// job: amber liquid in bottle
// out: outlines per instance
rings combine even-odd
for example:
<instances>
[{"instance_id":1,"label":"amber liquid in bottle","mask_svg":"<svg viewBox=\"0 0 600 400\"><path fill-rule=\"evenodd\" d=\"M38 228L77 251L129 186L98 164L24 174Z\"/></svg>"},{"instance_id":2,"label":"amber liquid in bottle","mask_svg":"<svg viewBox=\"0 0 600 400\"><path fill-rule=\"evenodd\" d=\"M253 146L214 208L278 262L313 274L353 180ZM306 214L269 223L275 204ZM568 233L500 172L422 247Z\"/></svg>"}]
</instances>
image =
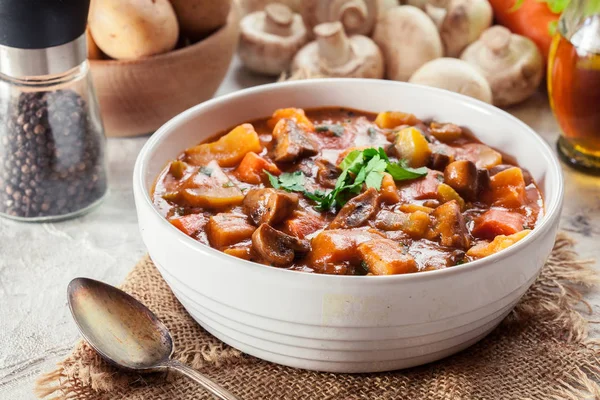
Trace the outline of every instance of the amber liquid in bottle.
<instances>
[{"instance_id":1,"label":"amber liquid in bottle","mask_svg":"<svg viewBox=\"0 0 600 400\"><path fill-rule=\"evenodd\" d=\"M595 24L600 23L600 15L592 16L582 24L579 32L571 36L570 40L566 39L559 33L555 36L551 47L548 71L548 83L550 100L554 113L562 132L558 145L559 152L567 162L579 167L600 172L600 51L594 51L600 48L600 37L596 37L590 42L590 35L585 35L585 29L591 29ZM586 38L584 44L579 38Z\"/></svg>"}]
</instances>

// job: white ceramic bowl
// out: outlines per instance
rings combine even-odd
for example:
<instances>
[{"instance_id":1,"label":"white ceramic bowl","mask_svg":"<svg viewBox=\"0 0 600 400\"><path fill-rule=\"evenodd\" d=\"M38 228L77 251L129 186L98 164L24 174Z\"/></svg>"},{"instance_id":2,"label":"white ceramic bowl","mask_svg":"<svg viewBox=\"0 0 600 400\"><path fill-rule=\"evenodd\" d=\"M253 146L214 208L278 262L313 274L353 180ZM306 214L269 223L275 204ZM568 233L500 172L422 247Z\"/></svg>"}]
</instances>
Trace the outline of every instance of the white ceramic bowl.
<instances>
[{"instance_id":1,"label":"white ceramic bowl","mask_svg":"<svg viewBox=\"0 0 600 400\"><path fill-rule=\"evenodd\" d=\"M288 82L261 86L218 98L201 104L178 115L158 130L143 148L137 160L134 175L134 192L142 237L153 260L179 300L198 323L219 339L244 352L266 360L294 367L331 372L367 372L391 370L418 365L440 359L470 346L488 334L506 316L535 279L553 246L562 204L563 188L560 165L547 144L526 125L502 110L464 96L433 88L380 80L332 79ZM155 209L148 194L159 171L183 150L232 125L270 115L275 108L288 107L314 108L322 106L343 106L367 111L398 110L414 113L419 117L453 122L471 128L480 140L515 157L519 164L528 169L542 189L547 214L530 235L510 248L487 258L447 269L413 274L381 277L317 275L279 269L237 259L195 241L174 228Z\"/></svg>"}]
</instances>

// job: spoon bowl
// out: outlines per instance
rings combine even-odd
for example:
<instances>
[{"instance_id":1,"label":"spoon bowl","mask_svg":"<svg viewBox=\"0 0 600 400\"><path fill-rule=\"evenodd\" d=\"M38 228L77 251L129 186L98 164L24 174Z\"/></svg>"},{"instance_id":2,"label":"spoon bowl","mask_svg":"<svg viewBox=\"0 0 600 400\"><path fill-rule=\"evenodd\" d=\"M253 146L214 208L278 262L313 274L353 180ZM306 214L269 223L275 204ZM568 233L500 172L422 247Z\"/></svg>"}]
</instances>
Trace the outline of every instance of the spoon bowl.
<instances>
[{"instance_id":1,"label":"spoon bowl","mask_svg":"<svg viewBox=\"0 0 600 400\"><path fill-rule=\"evenodd\" d=\"M74 319L84 339L108 362L118 367L139 372L154 372L174 370L193 379L219 399L234 400L238 398L205 376L178 361L170 359L174 351L172 338L166 326L145 306L129 294L108 284L87 278L76 278L68 284L68 304Z\"/></svg>"}]
</instances>

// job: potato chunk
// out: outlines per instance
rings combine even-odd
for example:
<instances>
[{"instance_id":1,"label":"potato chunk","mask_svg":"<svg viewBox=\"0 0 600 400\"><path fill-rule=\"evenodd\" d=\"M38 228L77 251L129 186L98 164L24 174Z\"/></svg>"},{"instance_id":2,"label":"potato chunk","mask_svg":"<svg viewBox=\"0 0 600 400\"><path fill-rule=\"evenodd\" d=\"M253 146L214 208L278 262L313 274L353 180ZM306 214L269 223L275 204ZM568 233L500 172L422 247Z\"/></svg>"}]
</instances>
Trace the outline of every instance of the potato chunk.
<instances>
[{"instance_id":1,"label":"potato chunk","mask_svg":"<svg viewBox=\"0 0 600 400\"><path fill-rule=\"evenodd\" d=\"M431 154L428 142L418 129L413 127L409 127L401 130L398 134L394 143L395 148L399 158L406 160L410 167L421 167L427 165Z\"/></svg>"},{"instance_id":2,"label":"potato chunk","mask_svg":"<svg viewBox=\"0 0 600 400\"><path fill-rule=\"evenodd\" d=\"M360 256L367 267L369 272L375 275L388 275L410 273L418 271L417 264L412 256L406 253L400 244L391 239L377 239L360 244L357 249Z\"/></svg>"},{"instance_id":3,"label":"potato chunk","mask_svg":"<svg viewBox=\"0 0 600 400\"><path fill-rule=\"evenodd\" d=\"M476 245L469 249L466 254L473 259L483 258L498 252L511 246L529 234L532 230L524 230L508 236L502 235L496 236L492 242L483 242Z\"/></svg>"},{"instance_id":4,"label":"potato chunk","mask_svg":"<svg viewBox=\"0 0 600 400\"><path fill-rule=\"evenodd\" d=\"M215 209L221 209L241 204L244 198L243 193L229 178L221 169L216 161L211 161L207 166L199 168L198 171L184 182L181 189L177 193L177 199L185 205Z\"/></svg>"},{"instance_id":5,"label":"potato chunk","mask_svg":"<svg viewBox=\"0 0 600 400\"><path fill-rule=\"evenodd\" d=\"M414 125L421 121L414 115L409 113L386 111L388 112L380 112L376 118L375 123L379 128L386 129L392 129L402 125Z\"/></svg>"},{"instance_id":6,"label":"potato chunk","mask_svg":"<svg viewBox=\"0 0 600 400\"><path fill-rule=\"evenodd\" d=\"M526 200L526 193L524 177L520 168L516 167L513 167L502 171L490 177L490 184L492 205L496 206L500 206L508 208L517 208L523 205Z\"/></svg>"},{"instance_id":7,"label":"potato chunk","mask_svg":"<svg viewBox=\"0 0 600 400\"><path fill-rule=\"evenodd\" d=\"M247 239L251 238L256 228L248 223L246 216L232 213L220 213L209 218L206 228L207 237L212 247L221 248L233 245Z\"/></svg>"},{"instance_id":8,"label":"potato chunk","mask_svg":"<svg viewBox=\"0 0 600 400\"><path fill-rule=\"evenodd\" d=\"M251 124L243 124L238 126L228 133L216 141L211 143L204 143L188 149L185 152L185 161L195 165L205 165L214 160L218 161L219 166L226 167L231 167L237 165L247 153L252 152L259 153L262 149L258 135Z\"/></svg>"},{"instance_id":9,"label":"potato chunk","mask_svg":"<svg viewBox=\"0 0 600 400\"><path fill-rule=\"evenodd\" d=\"M310 131L314 131L314 126L312 122L306 116L304 110L297 108L286 108L282 109L278 109L273 113L272 117L268 120L267 124L270 129L274 128L280 120L285 119L289 119L293 120L300 126Z\"/></svg>"},{"instance_id":10,"label":"potato chunk","mask_svg":"<svg viewBox=\"0 0 600 400\"><path fill-rule=\"evenodd\" d=\"M456 200L460 206L460 209L463 210L465 209L465 202L463 198L450 186L442 182L438 187L438 199L442 204L452 200Z\"/></svg>"}]
</instances>

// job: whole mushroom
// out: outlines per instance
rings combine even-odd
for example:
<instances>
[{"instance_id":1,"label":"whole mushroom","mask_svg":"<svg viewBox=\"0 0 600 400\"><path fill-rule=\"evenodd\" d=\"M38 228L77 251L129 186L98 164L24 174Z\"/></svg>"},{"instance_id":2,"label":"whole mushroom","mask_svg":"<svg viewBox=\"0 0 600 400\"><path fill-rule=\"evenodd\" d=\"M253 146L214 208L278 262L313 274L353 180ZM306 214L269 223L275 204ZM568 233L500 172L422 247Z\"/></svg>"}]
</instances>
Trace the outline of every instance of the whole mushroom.
<instances>
[{"instance_id":1,"label":"whole mushroom","mask_svg":"<svg viewBox=\"0 0 600 400\"><path fill-rule=\"evenodd\" d=\"M373 38L383 53L386 65L386 78L401 81L407 81L414 72L425 63L443 56L443 49L441 40L436 27L432 20L421 10L416 7L407 5L393 8L379 19L374 31Z\"/></svg>"},{"instance_id":2,"label":"whole mushroom","mask_svg":"<svg viewBox=\"0 0 600 400\"><path fill-rule=\"evenodd\" d=\"M384 74L384 63L382 54L378 47L370 38L360 35L355 35L347 37L341 22L330 22L318 25L313 29L317 39L303 47L294 58L291 69L294 76L301 72L308 76L371 78L382 79Z\"/></svg>"},{"instance_id":3,"label":"whole mushroom","mask_svg":"<svg viewBox=\"0 0 600 400\"><path fill-rule=\"evenodd\" d=\"M242 0L238 2L240 6L242 15L244 16L253 12L262 11L269 4L277 2L278 3L284 4L291 8L295 12L300 12L302 7L301 6L302 0Z\"/></svg>"},{"instance_id":4,"label":"whole mushroom","mask_svg":"<svg viewBox=\"0 0 600 400\"><path fill-rule=\"evenodd\" d=\"M439 58L425 64L414 73L408 82L412 83L441 88L469 96L488 103L492 103L492 93L489 84L485 78L477 68L462 60L453 58Z\"/></svg>"},{"instance_id":5,"label":"whole mushroom","mask_svg":"<svg viewBox=\"0 0 600 400\"><path fill-rule=\"evenodd\" d=\"M315 26L322 23L340 21L343 25L346 32L350 35L354 34L369 35L372 31L378 16L378 4L379 0L303 0L301 13L305 24L310 34Z\"/></svg>"},{"instance_id":6,"label":"whole mushroom","mask_svg":"<svg viewBox=\"0 0 600 400\"><path fill-rule=\"evenodd\" d=\"M273 3L266 6L265 10L252 13L243 18L240 25L241 32L238 53L243 64L249 69L255 72L267 75L278 75L288 70L295 53L307 42L307 32L300 15L292 12L289 7L278 3Z\"/></svg>"},{"instance_id":7,"label":"whole mushroom","mask_svg":"<svg viewBox=\"0 0 600 400\"><path fill-rule=\"evenodd\" d=\"M491 6L487 0L450 0L446 7L446 13L439 26L440 34L445 50L445 56L450 57L459 57L464 49L479 38L483 31L490 27L492 23L493 13Z\"/></svg>"},{"instance_id":8,"label":"whole mushroom","mask_svg":"<svg viewBox=\"0 0 600 400\"><path fill-rule=\"evenodd\" d=\"M483 33L480 39L469 46L460 57L481 71L487 80L491 88L493 97L493 103L498 106L507 106L521 102L533 94L539 85L543 75L543 59L538 48L532 40L516 34L512 34L508 29L501 26L494 26Z\"/></svg>"}]
</instances>

